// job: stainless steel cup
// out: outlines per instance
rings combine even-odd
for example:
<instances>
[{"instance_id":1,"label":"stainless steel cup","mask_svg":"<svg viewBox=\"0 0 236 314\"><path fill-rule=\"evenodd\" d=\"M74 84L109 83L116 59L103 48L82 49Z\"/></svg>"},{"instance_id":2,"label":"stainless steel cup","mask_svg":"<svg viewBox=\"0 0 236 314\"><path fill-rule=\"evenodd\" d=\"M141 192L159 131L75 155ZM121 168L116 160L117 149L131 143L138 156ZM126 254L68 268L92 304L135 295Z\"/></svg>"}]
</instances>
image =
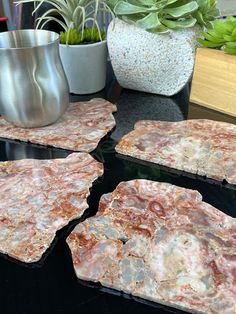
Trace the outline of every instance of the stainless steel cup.
<instances>
[{"instance_id":1,"label":"stainless steel cup","mask_svg":"<svg viewBox=\"0 0 236 314\"><path fill-rule=\"evenodd\" d=\"M36 127L48 125L56 121L64 112L69 104L69 90L68 85L59 55L59 35L53 32L44 30L17 30L0 33L0 112L6 120L20 127Z\"/></svg>"}]
</instances>

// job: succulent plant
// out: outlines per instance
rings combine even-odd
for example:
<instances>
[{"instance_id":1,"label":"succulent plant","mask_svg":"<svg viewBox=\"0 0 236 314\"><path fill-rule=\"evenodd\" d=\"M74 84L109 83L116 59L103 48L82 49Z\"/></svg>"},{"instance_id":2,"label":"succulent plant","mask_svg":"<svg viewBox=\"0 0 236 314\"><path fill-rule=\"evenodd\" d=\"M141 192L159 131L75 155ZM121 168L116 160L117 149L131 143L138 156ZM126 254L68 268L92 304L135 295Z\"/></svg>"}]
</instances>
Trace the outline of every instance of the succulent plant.
<instances>
[{"instance_id":1,"label":"succulent plant","mask_svg":"<svg viewBox=\"0 0 236 314\"><path fill-rule=\"evenodd\" d=\"M226 19L222 21L218 20L214 20L211 27L207 31L202 33L203 38L199 38L197 39L200 44L205 47L212 48L217 48L222 49L225 53L232 54L236 54L236 18L231 16L226 18Z\"/></svg>"},{"instance_id":2,"label":"succulent plant","mask_svg":"<svg viewBox=\"0 0 236 314\"><path fill-rule=\"evenodd\" d=\"M188 28L194 26L197 22L202 26L208 25L208 22L215 18L220 13L216 7L216 0L191 0L193 1L185 0L108 0L107 3L113 11L116 16L129 23L133 24L151 32L166 32L170 29Z\"/></svg>"},{"instance_id":3,"label":"succulent plant","mask_svg":"<svg viewBox=\"0 0 236 314\"><path fill-rule=\"evenodd\" d=\"M68 42L68 44L73 45L77 45L83 43L93 43L98 42L105 39L106 35L105 32L102 31L99 33L98 29L94 28L86 28L82 31L84 32L78 32L78 30L76 29L72 29L67 32L60 32L60 43L65 44Z\"/></svg>"},{"instance_id":4,"label":"succulent plant","mask_svg":"<svg viewBox=\"0 0 236 314\"><path fill-rule=\"evenodd\" d=\"M105 0L40 0L19 0L15 3L21 4L26 3L34 3L35 8L32 14L34 14L39 11L39 10L44 3L49 4L50 8L40 16L37 20L36 28L44 28L47 23L54 21L60 25L67 35L66 39L66 43L71 45L74 40L76 42L74 36L76 37L74 29L75 29L79 32L83 32L87 25L91 25L99 34L100 40L102 40L101 31L97 21L98 12L111 11L107 4ZM69 42L69 37L73 36L72 42ZM69 32L73 29L73 33Z\"/></svg>"},{"instance_id":5,"label":"succulent plant","mask_svg":"<svg viewBox=\"0 0 236 314\"><path fill-rule=\"evenodd\" d=\"M215 0L196 0L199 6L197 11L193 13L193 18L194 16L197 20L197 23L202 26L206 27L210 27L211 25L211 21L213 21L218 15L219 17L219 11L217 7L217 1Z\"/></svg>"}]
</instances>

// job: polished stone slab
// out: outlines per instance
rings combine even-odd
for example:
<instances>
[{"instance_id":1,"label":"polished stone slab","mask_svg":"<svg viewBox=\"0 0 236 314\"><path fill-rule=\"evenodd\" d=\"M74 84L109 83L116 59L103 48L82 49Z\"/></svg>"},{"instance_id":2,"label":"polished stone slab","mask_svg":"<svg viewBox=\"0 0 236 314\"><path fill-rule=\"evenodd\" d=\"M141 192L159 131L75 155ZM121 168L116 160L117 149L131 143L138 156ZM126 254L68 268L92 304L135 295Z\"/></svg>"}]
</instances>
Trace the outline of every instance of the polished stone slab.
<instances>
[{"instance_id":1,"label":"polished stone slab","mask_svg":"<svg viewBox=\"0 0 236 314\"><path fill-rule=\"evenodd\" d=\"M74 153L65 158L47 160L25 159L14 161L0 162L0 252L23 262L29 263L39 261L44 253L50 246L58 230L65 226L72 220L81 217L84 212L88 207L87 200L93 181L103 174L103 165L95 160L88 153Z\"/></svg>"},{"instance_id":2,"label":"polished stone slab","mask_svg":"<svg viewBox=\"0 0 236 314\"><path fill-rule=\"evenodd\" d=\"M111 112L116 112L116 106L108 101L100 98L95 98L89 101L84 101L73 103L71 103L65 114L56 122L53 124L45 127L35 128L21 128L14 126L8 122L2 117L0 117L0 137L10 139L50 146L76 151L87 152L93 151L97 146L100 140L110 131L115 127L115 120Z\"/></svg>"},{"instance_id":3,"label":"polished stone slab","mask_svg":"<svg viewBox=\"0 0 236 314\"><path fill-rule=\"evenodd\" d=\"M125 292L131 295L166 305L192 313L233 314L236 308L236 279L235 275L236 251L236 219L225 214L209 204L202 201L202 196L198 191L187 189L166 183L140 179L120 183L112 193L104 194L101 199L97 215L77 225L67 240L72 253L73 262L76 274L79 279L101 283L103 286Z\"/></svg>"}]
</instances>

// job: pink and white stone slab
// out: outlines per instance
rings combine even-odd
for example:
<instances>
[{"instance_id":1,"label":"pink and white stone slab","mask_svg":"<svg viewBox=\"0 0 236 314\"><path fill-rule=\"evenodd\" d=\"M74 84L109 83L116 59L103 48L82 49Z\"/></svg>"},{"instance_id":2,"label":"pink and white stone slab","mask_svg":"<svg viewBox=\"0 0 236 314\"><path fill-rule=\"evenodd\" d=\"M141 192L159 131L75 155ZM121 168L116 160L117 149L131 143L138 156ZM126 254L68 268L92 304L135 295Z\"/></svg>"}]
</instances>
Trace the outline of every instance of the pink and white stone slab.
<instances>
[{"instance_id":1,"label":"pink and white stone slab","mask_svg":"<svg viewBox=\"0 0 236 314\"><path fill-rule=\"evenodd\" d=\"M133 180L120 183L113 192L102 196L97 216L92 217L77 225L67 240L72 253L74 267L78 278L89 281L100 282L103 286L123 291L136 296L193 313L204 314L236 314L236 219L228 216L212 206L202 201L202 197L199 192L164 183L155 182L147 180Z\"/></svg>"},{"instance_id":2,"label":"pink and white stone slab","mask_svg":"<svg viewBox=\"0 0 236 314\"><path fill-rule=\"evenodd\" d=\"M95 160L88 153L72 153L67 158L48 160L42 160L26 159L14 161L0 162L0 252L23 262L29 263L39 261L44 253L49 247L53 240L57 231L68 224L71 220L81 217L88 205L86 200L90 192L89 190L93 183L98 177L103 175L103 165Z\"/></svg>"},{"instance_id":3,"label":"pink and white stone slab","mask_svg":"<svg viewBox=\"0 0 236 314\"><path fill-rule=\"evenodd\" d=\"M115 148L118 153L183 171L203 176L220 181L226 180L229 184L236 184L236 125L223 122L204 119L189 120L174 122L147 120L138 121L135 125L133 130L123 137Z\"/></svg>"},{"instance_id":4,"label":"pink and white stone slab","mask_svg":"<svg viewBox=\"0 0 236 314\"><path fill-rule=\"evenodd\" d=\"M8 122L2 117L0 117L0 137L28 142L76 151L87 152L93 151L97 146L99 142L108 132L112 130L115 125L115 120L111 112L116 112L116 106L108 101L99 98L95 98L90 101L71 103L64 115L59 120L53 124L45 127L35 128L20 128L13 125Z\"/></svg>"}]
</instances>

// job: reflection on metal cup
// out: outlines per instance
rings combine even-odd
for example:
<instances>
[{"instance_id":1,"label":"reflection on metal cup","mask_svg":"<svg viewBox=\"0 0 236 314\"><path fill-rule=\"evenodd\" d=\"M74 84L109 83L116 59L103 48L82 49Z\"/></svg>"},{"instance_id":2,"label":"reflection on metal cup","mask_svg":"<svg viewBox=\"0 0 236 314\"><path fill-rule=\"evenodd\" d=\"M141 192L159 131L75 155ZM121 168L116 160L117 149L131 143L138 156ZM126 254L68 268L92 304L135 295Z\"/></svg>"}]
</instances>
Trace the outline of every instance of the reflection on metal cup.
<instances>
[{"instance_id":1,"label":"reflection on metal cup","mask_svg":"<svg viewBox=\"0 0 236 314\"><path fill-rule=\"evenodd\" d=\"M0 112L6 120L20 127L38 127L48 125L56 121L65 111L69 104L69 88L59 55L59 35L53 32L44 30L18 30L0 33Z\"/></svg>"}]
</instances>

